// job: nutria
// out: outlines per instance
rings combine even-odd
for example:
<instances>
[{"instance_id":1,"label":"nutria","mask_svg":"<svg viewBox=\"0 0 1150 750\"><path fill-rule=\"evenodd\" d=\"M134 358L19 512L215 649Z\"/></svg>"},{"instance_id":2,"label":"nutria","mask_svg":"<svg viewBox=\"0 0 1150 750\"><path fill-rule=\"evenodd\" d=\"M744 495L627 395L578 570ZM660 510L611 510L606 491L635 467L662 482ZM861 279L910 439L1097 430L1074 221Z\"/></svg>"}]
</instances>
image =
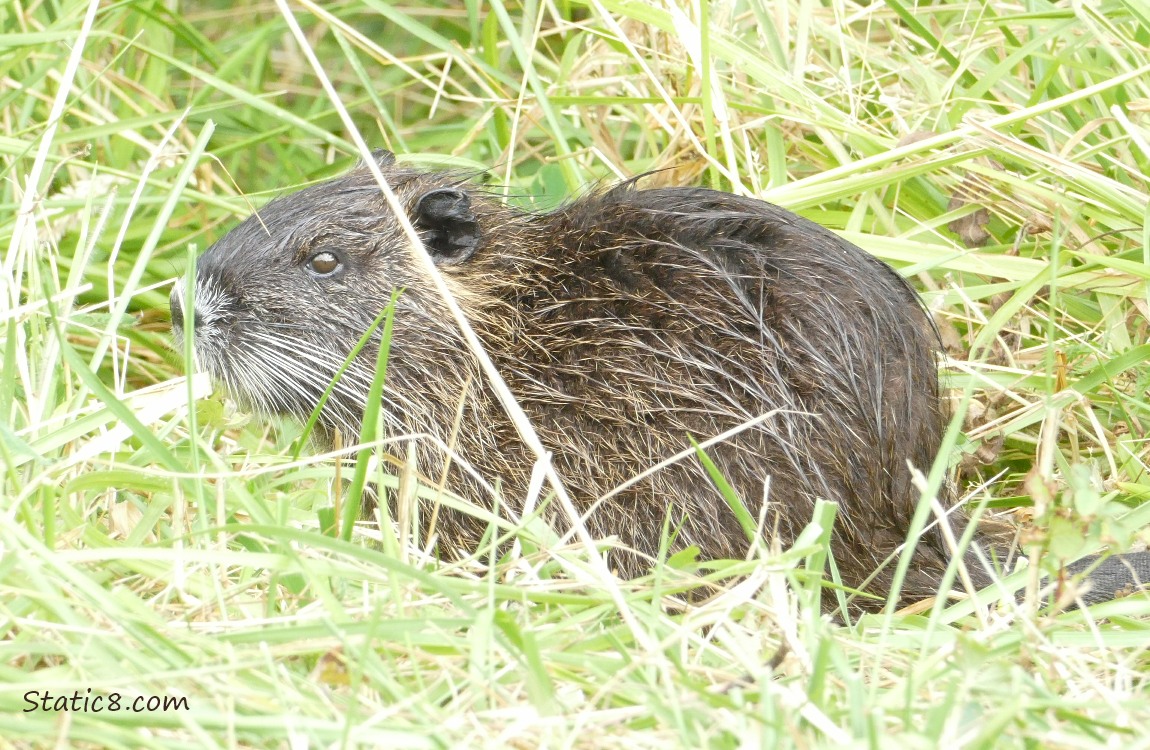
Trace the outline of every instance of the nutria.
<instances>
[{"instance_id":1,"label":"nutria","mask_svg":"<svg viewBox=\"0 0 1150 750\"><path fill-rule=\"evenodd\" d=\"M748 537L699 460L692 454L627 485L628 480L699 442L732 433L706 451L750 513L785 545L810 521L816 498L834 500L840 507L831 549L844 584L885 595L895 566L882 564L904 541L919 499L910 466L928 472L939 450L945 423L938 394L936 331L912 287L890 267L819 225L759 200L698 188L640 189L635 181L585 195L545 214L517 210L457 174L420 172L383 153L378 163L494 362L548 449L569 493L582 513L601 501L586 521L593 535L619 539L608 561L624 577L643 573L655 558L667 523L673 531L672 552L694 544L704 559L741 557ZM535 461L497 402L370 172L362 166L339 178L272 201L220 240L198 262L195 290L195 342L199 363L244 406L263 413L307 418L360 337L399 289L383 402L384 431L393 435L421 434L417 467L434 484L442 471L446 443L487 482L501 482L502 502L520 512ZM378 334L339 379L315 428L320 444L358 433L378 348ZM937 526L921 537L901 592L906 602L934 595L951 556ZM473 548L488 525L464 513L443 510L435 528L442 550ZM454 460L447 487L490 505L490 493ZM991 581L985 566L968 553L969 571L978 587ZM173 325L178 337L182 325L181 281L172 294ZM967 522L957 510L949 518L956 536Z\"/></svg>"}]
</instances>

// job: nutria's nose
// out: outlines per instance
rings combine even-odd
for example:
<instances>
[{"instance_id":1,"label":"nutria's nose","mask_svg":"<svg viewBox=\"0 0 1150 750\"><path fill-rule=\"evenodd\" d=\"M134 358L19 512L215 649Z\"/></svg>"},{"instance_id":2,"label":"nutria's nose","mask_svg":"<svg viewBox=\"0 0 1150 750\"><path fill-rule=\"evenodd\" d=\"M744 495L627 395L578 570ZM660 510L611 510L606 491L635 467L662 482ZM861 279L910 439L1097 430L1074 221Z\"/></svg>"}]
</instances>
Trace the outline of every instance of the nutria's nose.
<instances>
[{"instance_id":1,"label":"nutria's nose","mask_svg":"<svg viewBox=\"0 0 1150 750\"><path fill-rule=\"evenodd\" d=\"M177 285L172 288L169 300L170 304L171 322L173 329L182 329L183 325L183 311L179 293L178 280Z\"/></svg>"},{"instance_id":2,"label":"nutria's nose","mask_svg":"<svg viewBox=\"0 0 1150 750\"><path fill-rule=\"evenodd\" d=\"M179 334L183 331L185 322L182 291L183 289L184 279L179 279L173 288L169 298L171 317L171 323L173 331ZM195 310L195 319L200 320L199 310Z\"/></svg>"}]
</instances>

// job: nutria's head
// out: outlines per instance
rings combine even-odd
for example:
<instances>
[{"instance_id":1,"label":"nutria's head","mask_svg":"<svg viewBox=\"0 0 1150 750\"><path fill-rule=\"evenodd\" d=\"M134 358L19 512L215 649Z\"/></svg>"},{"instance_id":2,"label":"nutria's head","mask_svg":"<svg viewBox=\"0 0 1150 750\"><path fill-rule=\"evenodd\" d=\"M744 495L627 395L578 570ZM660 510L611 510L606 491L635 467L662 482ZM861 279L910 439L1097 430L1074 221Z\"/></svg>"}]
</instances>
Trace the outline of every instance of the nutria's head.
<instances>
[{"instance_id":1,"label":"nutria's head","mask_svg":"<svg viewBox=\"0 0 1150 750\"><path fill-rule=\"evenodd\" d=\"M247 408L269 415L305 416L313 410L355 346L389 302L394 291L402 290L398 308L409 332L421 331L425 344L454 335L453 325L420 269L411 243L370 172L362 165L342 177L272 201L217 242L197 262L194 290L194 349L198 365ZM376 159L435 263L443 269L462 269L483 244L479 209L457 176L419 172L400 166L384 151ZM378 349L378 332L339 380L318 421L321 443L334 427L353 435L358 429ZM177 282L170 299L174 335L181 340L185 321L184 281ZM386 413L393 419L404 410L394 408ZM437 358L428 354L428 366Z\"/></svg>"}]
</instances>

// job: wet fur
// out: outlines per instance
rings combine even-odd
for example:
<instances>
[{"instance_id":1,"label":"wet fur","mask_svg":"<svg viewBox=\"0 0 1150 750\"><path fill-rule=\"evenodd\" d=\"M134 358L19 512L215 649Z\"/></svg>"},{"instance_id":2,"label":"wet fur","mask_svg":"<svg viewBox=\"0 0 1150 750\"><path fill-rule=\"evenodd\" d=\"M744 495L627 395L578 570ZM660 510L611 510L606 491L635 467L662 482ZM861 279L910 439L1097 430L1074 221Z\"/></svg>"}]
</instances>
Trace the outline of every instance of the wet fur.
<instances>
[{"instance_id":1,"label":"wet fur","mask_svg":"<svg viewBox=\"0 0 1150 750\"><path fill-rule=\"evenodd\" d=\"M756 519L766 497L766 525L787 545L809 521L816 497L841 504L832 550L845 584L860 586L903 541L918 500L907 463L927 472L940 446L942 430L936 371L936 335L913 290L888 266L812 222L761 201L698 188L640 189L632 182L583 197L549 213L520 213L451 174L427 174L388 163L384 174L409 209L429 190L446 187L467 191L480 232L472 256L440 265L476 331L544 442L581 510L661 460L776 409L781 412L707 450ZM197 344L201 364L249 409L303 418L310 412L350 350L397 288L401 288L384 397L384 428L391 435L430 434L447 444L462 396L466 401L457 450L488 482L502 481L503 499L519 511L534 460L487 389L470 354L366 169L272 202L217 243L198 263ZM666 518L679 528L674 549L696 545L704 558L740 557L747 549L746 535L693 455L611 496L588 518L591 532L639 553L613 552L610 561L625 576L643 573L656 553ZM341 380L320 419L320 439L357 434L376 353L369 347ZM908 601L935 594L949 558L940 534L932 530L920 541L902 593ZM436 529L444 549L472 547L487 525L462 513L441 511ZM301 262L322 247L337 248L348 260L339 278L317 280L301 271ZM434 440L420 442L420 470L438 479L444 456ZM448 486L488 504L484 490L456 466ZM867 588L882 596L890 588L891 564ZM973 564L976 585L990 580Z\"/></svg>"}]
</instances>

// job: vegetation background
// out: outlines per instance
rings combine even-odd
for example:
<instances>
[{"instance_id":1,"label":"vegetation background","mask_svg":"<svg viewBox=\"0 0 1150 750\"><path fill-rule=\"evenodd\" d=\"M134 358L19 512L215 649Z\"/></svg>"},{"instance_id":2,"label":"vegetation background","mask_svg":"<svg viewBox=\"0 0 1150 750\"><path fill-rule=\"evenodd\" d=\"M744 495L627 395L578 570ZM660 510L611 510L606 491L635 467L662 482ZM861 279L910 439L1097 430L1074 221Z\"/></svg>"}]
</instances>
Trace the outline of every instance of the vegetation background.
<instances>
[{"instance_id":1,"label":"vegetation background","mask_svg":"<svg viewBox=\"0 0 1150 750\"><path fill-rule=\"evenodd\" d=\"M346 2L291 2L7 0L0 4L0 705L0 747L875 747L1150 747L1150 602L1135 597L1068 614L986 598L834 625L818 613L817 582L801 570L820 561L820 527L795 551L706 571L674 570L625 586L594 576L578 546L531 554L547 534L525 533L522 554L438 567L369 527L348 542L319 532L316 510L331 504L333 459L292 459L297 427L254 424L215 397L188 411L190 391L168 337L167 292L190 258L275 194L340 173L357 159L349 133L303 52L313 49L364 139L419 163L485 169L511 199L545 207L592 184L659 169L652 181L707 185L764 198L824 223L915 279L938 320L950 356L942 368L956 405L956 475L969 502L1009 513L1047 569L1097 547L1134 545L1149 516L1150 320L1150 5L1144 0L855 3L839 0ZM45 695L187 698L186 707L129 712L29 708ZM745 573L707 601L671 606L685 580Z\"/></svg>"}]
</instances>

